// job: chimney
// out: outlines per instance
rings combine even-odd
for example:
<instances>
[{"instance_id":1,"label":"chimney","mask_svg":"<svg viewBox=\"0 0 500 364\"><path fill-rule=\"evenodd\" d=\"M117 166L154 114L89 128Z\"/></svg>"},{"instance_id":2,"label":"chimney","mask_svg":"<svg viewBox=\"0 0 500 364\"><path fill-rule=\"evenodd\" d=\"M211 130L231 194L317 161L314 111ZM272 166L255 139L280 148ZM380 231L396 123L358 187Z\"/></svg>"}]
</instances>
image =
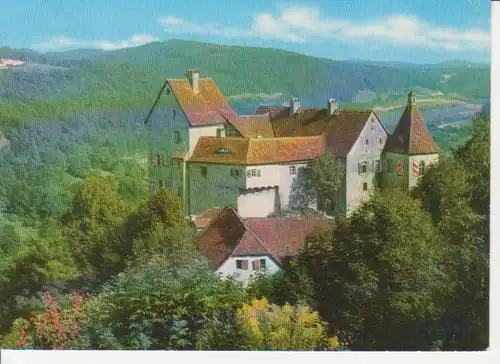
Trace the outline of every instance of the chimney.
<instances>
[{"instance_id":1,"label":"chimney","mask_svg":"<svg viewBox=\"0 0 500 364\"><path fill-rule=\"evenodd\" d=\"M408 94L408 106L416 106L416 97L414 93L412 92L414 91L410 91Z\"/></svg>"},{"instance_id":2,"label":"chimney","mask_svg":"<svg viewBox=\"0 0 500 364\"><path fill-rule=\"evenodd\" d=\"M199 81L200 75L199 70L195 69L187 69L185 72L185 76L188 80L195 94L199 93Z\"/></svg>"},{"instance_id":3,"label":"chimney","mask_svg":"<svg viewBox=\"0 0 500 364\"><path fill-rule=\"evenodd\" d=\"M300 107L300 99L298 98L292 98L290 102L290 114L292 115L296 113Z\"/></svg>"},{"instance_id":4,"label":"chimney","mask_svg":"<svg viewBox=\"0 0 500 364\"><path fill-rule=\"evenodd\" d=\"M330 116L336 114L338 110L337 108L337 104L336 99L328 99L328 103L327 107L328 113Z\"/></svg>"}]
</instances>

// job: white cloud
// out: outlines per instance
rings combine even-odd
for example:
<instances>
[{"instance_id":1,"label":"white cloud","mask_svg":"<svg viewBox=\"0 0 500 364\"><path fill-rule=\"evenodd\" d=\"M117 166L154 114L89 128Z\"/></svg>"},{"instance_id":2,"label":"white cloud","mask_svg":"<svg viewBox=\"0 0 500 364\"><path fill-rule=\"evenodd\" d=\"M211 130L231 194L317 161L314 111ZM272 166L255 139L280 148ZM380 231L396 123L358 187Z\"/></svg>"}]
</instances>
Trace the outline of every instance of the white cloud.
<instances>
[{"instance_id":1,"label":"white cloud","mask_svg":"<svg viewBox=\"0 0 500 364\"><path fill-rule=\"evenodd\" d=\"M490 46L490 33L475 29L459 30L425 22L415 16L398 14L363 22L353 22L349 20L331 17L321 13L318 8L305 6L282 6L278 15L274 15L270 13L255 13L248 29L233 27L225 27L219 24L201 24L173 16L158 18L157 22L165 27L165 31L172 34L204 34L231 37L252 37L299 43L334 39L341 42L347 42L360 41L372 46L374 42L379 46L384 44L446 50L451 51L476 50L488 50Z\"/></svg>"},{"instance_id":2,"label":"white cloud","mask_svg":"<svg viewBox=\"0 0 500 364\"><path fill-rule=\"evenodd\" d=\"M146 44L154 41L158 41L159 39L147 34L135 34L129 39L120 41L100 40L87 41L63 37L51 37L41 43L36 44L32 46L35 49L42 51L58 51L67 49L82 48L94 48L106 50L114 50L124 48L134 47Z\"/></svg>"},{"instance_id":3,"label":"white cloud","mask_svg":"<svg viewBox=\"0 0 500 364\"><path fill-rule=\"evenodd\" d=\"M378 42L385 42L405 46L415 46L438 49L451 50L468 50L489 49L490 45L490 35L486 32L475 30L462 31L450 28L445 28L424 22L414 16L399 15L383 18L369 24L352 24L342 30L339 36L355 40L364 40Z\"/></svg>"},{"instance_id":4,"label":"white cloud","mask_svg":"<svg viewBox=\"0 0 500 364\"><path fill-rule=\"evenodd\" d=\"M158 23L164 26L165 32L172 34L200 34L221 36L228 37L247 37L252 35L250 31L236 27L223 27L217 24L212 23L200 24L176 17L172 16L162 17L156 19Z\"/></svg>"}]
</instances>

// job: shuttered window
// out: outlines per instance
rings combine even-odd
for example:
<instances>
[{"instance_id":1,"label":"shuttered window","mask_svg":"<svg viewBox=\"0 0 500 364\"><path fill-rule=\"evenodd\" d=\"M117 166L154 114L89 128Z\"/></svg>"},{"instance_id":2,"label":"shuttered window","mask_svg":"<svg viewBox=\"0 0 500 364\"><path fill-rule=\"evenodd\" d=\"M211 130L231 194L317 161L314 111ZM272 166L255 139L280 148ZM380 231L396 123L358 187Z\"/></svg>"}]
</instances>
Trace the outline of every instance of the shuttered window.
<instances>
[{"instance_id":1,"label":"shuttered window","mask_svg":"<svg viewBox=\"0 0 500 364\"><path fill-rule=\"evenodd\" d=\"M248 270L248 261L246 260L236 260L236 268L239 269L244 270Z\"/></svg>"},{"instance_id":2,"label":"shuttered window","mask_svg":"<svg viewBox=\"0 0 500 364\"><path fill-rule=\"evenodd\" d=\"M260 270L260 260L254 260L252 263L252 268L255 272L256 271Z\"/></svg>"}]
</instances>

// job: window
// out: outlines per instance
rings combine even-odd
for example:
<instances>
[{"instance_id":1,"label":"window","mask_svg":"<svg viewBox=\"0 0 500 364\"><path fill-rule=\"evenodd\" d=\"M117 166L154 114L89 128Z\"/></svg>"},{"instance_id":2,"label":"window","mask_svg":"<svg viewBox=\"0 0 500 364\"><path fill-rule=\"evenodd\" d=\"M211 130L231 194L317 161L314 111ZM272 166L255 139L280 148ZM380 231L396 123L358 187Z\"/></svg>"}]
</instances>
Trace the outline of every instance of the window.
<instances>
[{"instance_id":1,"label":"window","mask_svg":"<svg viewBox=\"0 0 500 364\"><path fill-rule=\"evenodd\" d=\"M359 174L366 174L368 171L368 162L366 161L361 161L358 166L358 170Z\"/></svg>"},{"instance_id":2,"label":"window","mask_svg":"<svg viewBox=\"0 0 500 364\"><path fill-rule=\"evenodd\" d=\"M366 145L370 144L369 143L369 139L366 139L365 142Z\"/></svg>"},{"instance_id":3,"label":"window","mask_svg":"<svg viewBox=\"0 0 500 364\"><path fill-rule=\"evenodd\" d=\"M222 137L223 135L223 133L224 129L222 128L217 128L216 132L216 136L218 137Z\"/></svg>"},{"instance_id":4,"label":"window","mask_svg":"<svg viewBox=\"0 0 500 364\"><path fill-rule=\"evenodd\" d=\"M246 260L236 260L236 268L239 269L244 270L248 270L248 261Z\"/></svg>"},{"instance_id":5,"label":"window","mask_svg":"<svg viewBox=\"0 0 500 364\"><path fill-rule=\"evenodd\" d=\"M296 166L289 166L289 173L290 175L294 175L297 174Z\"/></svg>"},{"instance_id":6,"label":"window","mask_svg":"<svg viewBox=\"0 0 500 364\"><path fill-rule=\"evenodd\" d=\"M383 142L382 138L379 138L379 144L382 144Z\"/></svg>"},{"instance_id":7,"label":"window","mask_svg":"<svg viewBox=\"0 0 500 364\"><path fill-rule=\"evenodd\" d=\"M260 169L251 169L247 170L247 177L260 177L261 175Z\"/></svg>"},{"instance_id":8,"label":"window","mask_svg":"<svg viewBox=\"0 0 500 364\"><path fill-rule=\"evenodd\" d=\"M236 178L240 176L240 170L236 169L232 169L231 168L230 173L231 176Z\"/></svg>"},{"instance_id":9,"label":"window","mask_svg":"<svg viewBox=\"0 0 500 364\"><path fill-rule=\"evenodd\" d=\"M266 259L260 259L260 268L263 270L267 269L266 268Z\"/></svg>"},{"instance_id":10,"label":"window","mask_svg":"<svg viewBox=\"0 0 500 364\"><path fill-rule=\"evenodd\" d=\"M207 177L207 167L202 167L200 168L201 174L203 177Z\"/></svg>"},{"instance_id":11,"label":"window","mask_svg":"<svg viewBox=\"0 0 500 364\"><path fill-rule=\"evenodd\" d=\"M374 160L374 171L377 172L381 172L381 162L380 160L376 160L375 162Z\"/></svg>"},{"instance_id":12,"label":"window","mask_svg":"<svg viewBox=\"0 0 500 364\"><path fill-rule=\"evenodd\" d=\"M373 124L375 121L375 120L372 116L371 121Z\"/></svg>"},{"instance_id":13,"label":"window","mask_svg":"<svg viewBox=\"0 0 500 364\"><path fill-rule=\"evenodd\" d=\"M256 271L260 270L260 260L255 260L253 261L252 262L252 268L255 272Z\"/></svg>"},{"instance_id":14,"label":"window","mask_svg":"<svg viewBox=\"0 0 500 364\"><path fill-rule=\"evenodd\" d=\"M227 148L219 148L216 150L216 154L229 154L232 152Z\"/></svg>"},{"instance_id":15,"label":"window","mask_svg":"<svg viewBox=\"0 0 500 364\"><path fill-rule=\"evenodd\" d=\"M368 189L368 183L364 182L363 185L363 191L367 191Z\"/></svg>"},{"instance_id":16,"label":"window","mask_svg":"<svg viewBox=\"0 0 500 364\"><path fill-rule=\"evenodd\" d=\"M180 131L174 131L174 143L177 144L178 144L182 141Z\"/></svg>"},{"instance_id":17,"label":"window","mask_svg":"<svg viewBox=\"0 0 500 364\"><path fill-rule=\"evenodd\" d=\"M176 110L174 109L172 109L172 119L175 120L176 116Z\"/></svg>"},{"instance_id":18,"label":"window","mask_svg":"<svg viewBox=\"0 0 500 364\"><path fill-rule=\"evenodd\" d=\"M425 172L425 167L426 169L425 163L426 162L422 161L419 164L419 176L422 176Z\"/></svg>"}]
</instances>

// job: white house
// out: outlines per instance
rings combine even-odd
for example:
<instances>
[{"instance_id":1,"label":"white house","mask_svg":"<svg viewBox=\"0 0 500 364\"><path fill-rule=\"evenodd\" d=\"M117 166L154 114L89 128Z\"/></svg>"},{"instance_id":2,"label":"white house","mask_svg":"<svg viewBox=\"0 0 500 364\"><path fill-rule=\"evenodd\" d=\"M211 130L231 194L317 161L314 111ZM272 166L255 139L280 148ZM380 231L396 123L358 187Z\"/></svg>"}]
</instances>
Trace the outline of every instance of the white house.
<instances>
[{"instance_id":1,"label":"white house","mask_svg":"<svg viewBox=\"0 0 500 364\"><path fill-rule=\"evenodd\" d=\"M199 239L201 250L208 260L210 267L216 271L223 277L233 276L236 280L245 282L262 272L272 275L281 269L283 261L286 257L295 255L303 248L306 237L318 229L327 229L332 227L332 221L322 217L306 217L290 219L268 218L242 218L232 207L225 207L220 212L200 234Z\"/></svg>"},{"instance_id":2,"label":"white house","mask_svg":"<svg viewBox=\"0 0 500 364\"><path fill-rule=\"evenodd\" d=\"M188 211L191 216L196 216L208 208L230 206L234 207L242 217L266 217L277 214L288 207L292 185L300 168L304 167L314 159L323 154L325 150L325 135L318 136L291 138L250 138L228 137L223 138L209 137L201 137L191 156L187 161Z\"/></svg>"},{"instance_id":3,"label":"white house","mask_svg":"<svg viewBox=\"0 0 500 364\"><path fill-rule=\"evenodd\" d=\"M261 106L256 113L270 115L275 137L292 137L318 135L326 133L326 149L343 162L346 172L344 182L340 190L335 196L332 206L319 206L334 215L348 214L369 198L374 187L396 187L413 188L429 163L435 163L438 159L439 150L428 131L417 107L415 96L411 91L408 96L408 104L393 134L390 135L374 111L368 110L338 109L335 99L329 99L325 109L302 109L298 99L293 99L289 107Z\"/></svg>"}]
</instances>

